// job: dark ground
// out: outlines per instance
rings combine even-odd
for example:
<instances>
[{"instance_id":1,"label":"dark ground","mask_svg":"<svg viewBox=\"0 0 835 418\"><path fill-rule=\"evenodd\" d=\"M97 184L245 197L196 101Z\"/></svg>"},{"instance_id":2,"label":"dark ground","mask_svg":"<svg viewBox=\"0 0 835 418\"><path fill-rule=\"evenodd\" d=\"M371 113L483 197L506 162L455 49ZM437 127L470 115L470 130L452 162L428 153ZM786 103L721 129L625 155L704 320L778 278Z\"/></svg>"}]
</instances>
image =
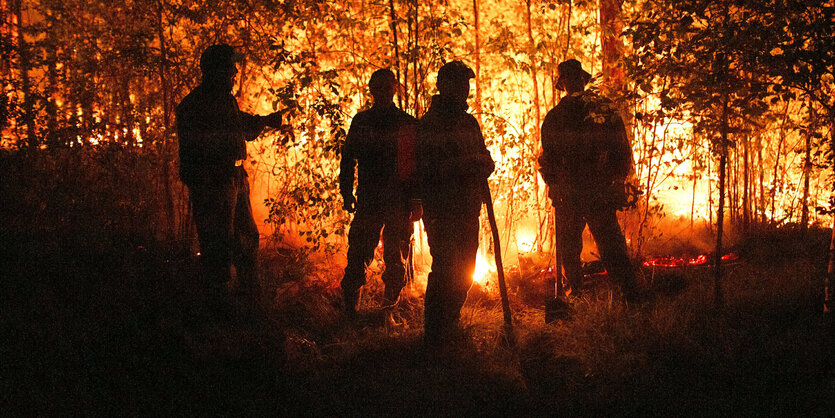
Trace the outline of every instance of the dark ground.
<instances>
[{"instance_id":1,"label":"dark ground","mask_svg":"<svg viewBox=\"0 0 835 418\"><path fill-rule=\"evenodd\" d=\"M2 235L2 295L0 389L3 415L495 415L726 415L835 416L835 349L830 321L820 313L820 290L827 230L812 244L793 238L758 239L741 250L755 267L728 275L728 290L767 287L759 276L793 276L800 265L815 264L791 280L808 280L796 286L780 286L731 299L728 309L692 308L700 303L650 306L611 314L594 301L572 323L543 327L539 307L518 307L519 355L482 338L478 326L471 327L469 337L443 353L427 353L420 344L420 326L393 329L382 323L348 324L334 315L333 305L279 313L277 317L248 320L241 317L207 325L188 320L198 302L193 295L194 260L175 256L169 250L116 242L94 248L78 240ZM661 274L653 284L658 298L675 298L681 291L663 282ZM689 288L700 288L693 275L675 278ZM639 337L629 333L642 325L654 331ZM663 309L687 310L687 314L666 314ZM322 304L336 298L330 288ZM671 316L672 325L658 323Z\"/></svg>"}]
</instances>

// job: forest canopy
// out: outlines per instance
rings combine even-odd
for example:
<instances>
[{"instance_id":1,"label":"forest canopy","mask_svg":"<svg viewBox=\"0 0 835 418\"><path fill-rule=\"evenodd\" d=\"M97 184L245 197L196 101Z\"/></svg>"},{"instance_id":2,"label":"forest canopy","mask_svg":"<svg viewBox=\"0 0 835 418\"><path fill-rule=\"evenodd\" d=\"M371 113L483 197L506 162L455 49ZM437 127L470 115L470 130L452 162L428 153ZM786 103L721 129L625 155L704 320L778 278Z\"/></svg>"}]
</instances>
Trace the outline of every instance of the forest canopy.
<instances>
[{"instance_id":1,"label":"forest canopy","mask_svg":"<svg viewBox=\"0 0 835 418\"><path fill-rule=\"evenodd\" d=\"M0 5L0 48L5 59L0 62L0 121L3 155L39 155L37 168L61 177L19 191L33 200L47 192L74 205L68 213L102 211L101 200L134 232L153 224L155 236L184 240L189 226L187 201L177 177L173 108L200 79L198 57L208 45L228 42L245 55L234 92L243 111L261 114L286 108L288 117L280 129L267 132L249 147L254 211L264 233L307 248L339 248L348 220L336 190L339 150L352 116L371 101L365 85L374 69L392 68L402 86L395 103L414 116L422 115L435 91L434 76L441 64L459 58L476 70L469 105L478 119L498 170L489 180L510 249L528 251L548 246L549 201L535 167L542 118L562 97L555 85L557 63L576 57L593 76L592 86L615 100L629 123L636 167L634 182L644 193L638 207L623 218L634 252L659 232L664 218L709 225L715 221L721 178L727 199L729 222L744 229L755 225L828 224L832 179L831 144L835 120L833 2L806 0L662 0L450 1L376 0L352 1L260 0L236 1L136 0L119 3L87 0L1 0ZM95 198L76 197L66 182L97 185ZM32 223L56 215L48 210L30 214Z\"/></svg>"}]
</instances>

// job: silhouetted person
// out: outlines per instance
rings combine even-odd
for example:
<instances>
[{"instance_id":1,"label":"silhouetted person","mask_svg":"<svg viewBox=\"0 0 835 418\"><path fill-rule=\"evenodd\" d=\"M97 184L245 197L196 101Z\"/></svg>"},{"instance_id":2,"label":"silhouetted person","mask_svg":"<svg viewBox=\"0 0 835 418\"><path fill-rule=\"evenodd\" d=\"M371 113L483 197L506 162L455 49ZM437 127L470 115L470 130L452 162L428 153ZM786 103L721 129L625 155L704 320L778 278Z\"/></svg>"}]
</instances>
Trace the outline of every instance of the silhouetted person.
<instances>
[{"instance_id":1,"label":"silhouetted person","mask_svg":"<svg viewBox=\"0 0 835 418\"><path fill-rule=\"evenodd\" d=\"M591 77L582 67L579 61L572 59L559 64L557 88L567 93L546 116L541 127L542 154L539 161L542 175L549 188L549 195L556 210L557 237L566 276L574 296L580 296L583 275L581 262L582 232L588 226L596 242L603 262L608 272L620 284L626 298L630 300L636 297L635 276L628 255L625 239L617 220L616 212L625 202L624 183L632 168L632 152L622 119L611 101L584 89Z\"/></svg>"},{"instance_id":2,"label":"silhouetted person","mask_svg":"<svg viewBox=\"0 0 835 418\"><path fill-rule=\"evenodd\" d=\"M247 156L245 141L255 140L265 126L280 127L282 114L276 112L267 116L256 116L240 111L235 98L231 93L237 73L236 63L239 57L230 45L213 45L204 50L200 60L202 83L189 93L176 108L176 121L179 140L180 178L188 186L200 247L201 261L209 303L219 310L228 309L230 300L225 287L231 279L231 266L235 266L238 288L242 296L257 300L260 290L257 274L257 261L259 242L259 234L251 212L248 177L243 165Z\"/></svg>"},{"instance_id":3,"label":"silhouetted person","mask_svg":"<svg viewBox=\"0 0 835 418\"><path fill-rule=\"evenodd\" d=\"M494 163L486 146L477 120L468 113L469 80L474 77L473 71L461 61L454 61L441 66L436 79L439 95L433 96L430 108L418 122L417 167L416 173L418 196L422 199L424 220L432 261L425 297L425 341L429 346L443 343L457 330L460 312L472 283L478 247L479 215L484 198L485 182L494 169Z\"/></svg>"},{"instance_id":4,"label":"silhouetted person","mask_svg":"<svg viewBox=\"0 0 835 418\"><path fill-rule=\"evenodd\" d=\"M385 285L383 305L395 305L405 282L406 268L404 262L407 257L412 230L409 207L409 193L406 182L411 173L405 172L409 163L402 154L405 149L413 148L416 119L395 106L393 99L398 83L393 73L386 68L374 72L369 81L369 89L373 99L373 106L369 109L358 113L353 119L342 150L339 180L345 210L356 213L350 227L348 238L347 266L341 283L346 309L349 315L355 315L360 289L366 282L366 269L382 236L385 268L382 279ZM358 176L356 198L354 194L355 172Z\"/></svg>"}]
</instances>

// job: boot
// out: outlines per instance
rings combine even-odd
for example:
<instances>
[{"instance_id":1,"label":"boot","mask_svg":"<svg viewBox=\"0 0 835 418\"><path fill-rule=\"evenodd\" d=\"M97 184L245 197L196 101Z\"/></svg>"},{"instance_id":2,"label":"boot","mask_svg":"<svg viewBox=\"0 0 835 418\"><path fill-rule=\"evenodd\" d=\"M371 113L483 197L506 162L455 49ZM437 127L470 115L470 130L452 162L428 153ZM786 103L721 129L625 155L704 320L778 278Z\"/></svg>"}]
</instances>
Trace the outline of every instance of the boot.
<instances>
[{"instance_id":1,"label":"boot","mask_svg":"<svg viewBox=\"0 0 835 418\"><path fill-rule=\"evenodd\" d=\"M394 306L398 302L402 288L405 286L401 285L397 286L398 285L386 285L384 290L383 301L383 306Z\"/></svg>"},{"instance_id":2,"label":"boot","mask_svg":"<svg viewBox=\"0 0 835 418\"><path fill-rule=\"evenodd\" d=\"M357 313L357 307L359 300L360 293L359 289L349 289L343 288L343 297L345 308L346 314L350 317L355 317Z\"/></svg>"}]
</instances>

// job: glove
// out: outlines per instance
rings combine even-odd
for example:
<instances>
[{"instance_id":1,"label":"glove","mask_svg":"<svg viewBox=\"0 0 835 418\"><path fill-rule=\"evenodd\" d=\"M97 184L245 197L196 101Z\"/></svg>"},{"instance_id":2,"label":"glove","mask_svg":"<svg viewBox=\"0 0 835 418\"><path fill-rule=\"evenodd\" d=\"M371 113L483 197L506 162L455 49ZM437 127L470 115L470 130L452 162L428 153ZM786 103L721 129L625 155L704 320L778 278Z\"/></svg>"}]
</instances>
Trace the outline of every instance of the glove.
<instances>
[{"instance_id":1,"label":"glove","mask_svg":"<svg viewBox=\"0 0 835 418\"><path fill-rule=\"evenodd\" d=\"M492 173L494 171L495 165L491 158L488 155L479 154L475 155L470 155L463 158L459 163L465 175L481 179L489 177Z\"/></svg>"},{"instance_id":2,"label":"glove","mask_svg":"<svg viewBox=\"0 0 835 418\"><path fill-rule=\"evenodd\" d=\"M345 210L349 213L354 213L356 210L356 204L357 202L355 197L352 194L350 195L343 196L343 209Z\"/></svg>"},{"instance_id":3,"label":"glove","mask_svg":"<svg viewBox=\"0 0 835 418\"><path fill-rule=\"evenodd\" d=\"M282 123L282 116L285 111L277 111L263 117L263 121L265 126L267 126L278 129Z\"/></svg>"}]
</instances>

